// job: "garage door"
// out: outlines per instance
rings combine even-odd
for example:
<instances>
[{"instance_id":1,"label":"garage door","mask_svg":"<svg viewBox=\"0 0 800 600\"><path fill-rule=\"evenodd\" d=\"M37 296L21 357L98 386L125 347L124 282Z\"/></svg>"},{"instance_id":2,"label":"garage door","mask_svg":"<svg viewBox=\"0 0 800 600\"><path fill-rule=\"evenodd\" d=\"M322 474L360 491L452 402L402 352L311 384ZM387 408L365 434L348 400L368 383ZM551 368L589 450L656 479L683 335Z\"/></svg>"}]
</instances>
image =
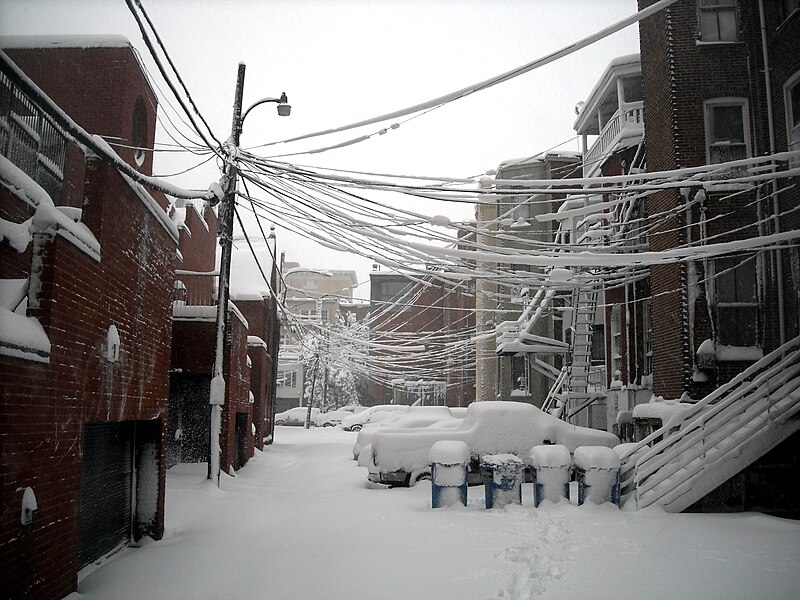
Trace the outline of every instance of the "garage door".
<instances>
[{"instance_id":1,"label":"garage door","mask_svg":"<svg viewBox=\"0 0 800 600\"><path fill-rule=\"evenodd\" d=\"M134 422L118 423L89 423L84 425L82 475L81 479L79 569L129 541L131 530L131 523Z\"/></svg>"}]
</instances>

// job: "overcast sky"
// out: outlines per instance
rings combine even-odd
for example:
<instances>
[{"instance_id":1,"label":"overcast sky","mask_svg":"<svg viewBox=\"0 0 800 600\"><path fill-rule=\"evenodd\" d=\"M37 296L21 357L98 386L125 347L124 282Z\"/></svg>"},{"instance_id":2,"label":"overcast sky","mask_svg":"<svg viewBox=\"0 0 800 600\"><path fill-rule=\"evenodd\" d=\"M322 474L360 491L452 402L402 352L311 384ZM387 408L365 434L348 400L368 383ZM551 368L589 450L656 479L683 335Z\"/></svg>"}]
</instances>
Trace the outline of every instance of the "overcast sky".
<instances>
[{"instance_id":1,"label":"overcast sky","mask_svg":"<svg viewBox=\"0 0 800 600\"><path fill-rule=\"evenodd\" d=\"M279 118L271 105L259 107L248 116L242 139L243 146L272 142L357 121L423 102L517 67L582 38L636 11L636 0L372 1L300 0L142 0L199 109L221 140L229 135L237 64L247 63L244 105L286 91L292 106L291 118ZM612 57L638 52L638 29L632 26L592 46L542 68L409 121L389 133L346 148L288 159L295 163L373 172L459 177L473 176L494 168L503 160L536 154L573 138L574 105L586 97ZM124 0L0 0L0 34L123 34L146 56L147 50ZM354 268L361 282L368 277L371 261L315 247L278 229L278 244L289 260L297 260L310 267ZM267 156L328 146L380 128L376 125L363 130L270 147L260 151ZM203 188L220 176L213 161L173 180L184 187ZM424 214L446 214L455 220L472 218L474 209L467 205L437 207L402 198ZM156 156L156 173L172 172L195 164L195 157ZM578 143L573 140L560 148L577 151ZM246 289L233 273L233 289ZM361 287L357 295L367 298L369 289Z\"/></svg>"}]
</instances>

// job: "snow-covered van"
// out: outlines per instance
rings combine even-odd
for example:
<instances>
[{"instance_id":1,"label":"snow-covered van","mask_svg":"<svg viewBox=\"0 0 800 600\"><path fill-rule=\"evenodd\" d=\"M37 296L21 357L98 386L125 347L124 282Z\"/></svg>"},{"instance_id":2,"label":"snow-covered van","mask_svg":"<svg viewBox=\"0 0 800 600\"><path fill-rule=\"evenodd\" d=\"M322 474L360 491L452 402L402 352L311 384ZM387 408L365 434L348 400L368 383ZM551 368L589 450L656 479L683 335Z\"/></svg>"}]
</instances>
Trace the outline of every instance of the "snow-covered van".
<instances>
[{"instance_id":1,"label":"snow-covered van","mask_svg":"<svg viewBox=\"0 0 800 600\"><path fill-rule=\"evenodd\" d=\"M474 471L477 466L480 456L490 454L514 454L529 463L531 449L537 445L551 443L565 445L572 453L579 446L606 446L611 448L620 443L618 437L608 432L572 425L542 411L533 405L504 401L475 402L469 406L466 416L458 427L396 430L383 428L376 433L371 445L371 458L368 462L369 481L397 486L412 485L430 473L429 454L432 445L439 440L455 440L465 442L470 449L472 459L470 468Z\"/></svg>"}]
</instances>

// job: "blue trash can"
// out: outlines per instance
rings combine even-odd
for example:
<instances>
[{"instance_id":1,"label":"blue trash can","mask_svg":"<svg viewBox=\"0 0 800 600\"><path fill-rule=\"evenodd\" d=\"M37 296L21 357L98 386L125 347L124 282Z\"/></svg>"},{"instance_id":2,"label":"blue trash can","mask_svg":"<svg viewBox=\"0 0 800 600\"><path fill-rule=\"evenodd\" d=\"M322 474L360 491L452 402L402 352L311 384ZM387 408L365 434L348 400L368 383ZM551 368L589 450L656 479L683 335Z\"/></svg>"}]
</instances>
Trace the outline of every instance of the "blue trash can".
<instances>
[{"instance_id":1,"label":"blue trash can","mask_svg":"<svg viewBox=\"0 0 800 600\"><path fill-rule=\"evenodd\" d=\"M432 508L438 508L458 504L466 506L467 502L467 470L470 458L470 449L464 442L456 441L439 441L432 446L429 455L431 467L431 490Z\"/></svg>"},{"instance_id":2,"label":"blue trash can","mask_svg":"<svg viewBox=\"0 0 800 600\"><path fill-rule=\"evenodd\" d=\"M539 445L531 449L531 463L535 471L534 490L534 506L538 507L542 501L546 499L556 503L565 498L569 499L570 474L572 461L568 448L562 445Z\"/></svg>"},{"instance_id":3,"label":"blue trash can","mask_svg":"<svg viewBox=\"0 0 800 600\"><path fill-rule=\"evenodd\" d=\"M525 465L519 457L511 454L498 454L481 456L480 468L485 488L485 502L487 510L496 507L500 508L510 504L522 504L522 483Z\"/></svg>"},{"instance_id":4,"label":"blue trash can","mask_svg":"<svg viewBox=\"0 0 800 600\"><path fill-rule=\"evenodd\" d=\"M621 462L618 454L611 448L596 446L583 446L576 449L574 455L575 472L578 485L578 505L584 504L587 500L597 504L609 502L619 506L620 500L619 490L620 484L620 468Z\"/></svg>"}]
</instances>

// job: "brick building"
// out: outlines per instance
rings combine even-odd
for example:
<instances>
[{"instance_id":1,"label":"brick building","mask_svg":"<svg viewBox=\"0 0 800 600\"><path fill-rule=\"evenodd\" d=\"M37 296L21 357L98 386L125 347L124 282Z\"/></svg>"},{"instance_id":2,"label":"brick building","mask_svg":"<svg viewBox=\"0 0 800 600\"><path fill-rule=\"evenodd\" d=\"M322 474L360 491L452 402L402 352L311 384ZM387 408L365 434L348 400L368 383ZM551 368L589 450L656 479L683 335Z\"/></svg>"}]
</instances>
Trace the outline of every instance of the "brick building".
<instances>
[{"instance_id":1,"label":"brick building","mask_svg":"<svg viewBox=\"0 0 800 600\"><path fill-rule=\"evenodd\" d=\"M179 253L180 259L174 284L172 357L170 379L169 465L181 462L204 462L208 460L210 439L210 415L209 394L216 348L216 281L217 215L207 204L178 202L169 210L180 234ZM263 449L265 439L270 440L274 429L276 360L279 335L276 300L269 294L237 294L234 287L228 313L224 351L225 403L222 408L221 463L223 471L238 470L254 453L254 448ZM236 272L231 276L235 284Z\"/></svg>"},{"instance_id":2,"label":"brick building","mask_svg":"<svg viewBox=\"0 0 800 600\"><path fill-rule=\"evenodd\" d=\"M733 1L713 2L682 0L640 23L641 58L648 172L717 163L785 151L800 138L800 16L796 2L765 2L762 16L758 2ZM684 391L697 400L797 333L800 285L797 248L733 254L715 259L651 267L653 392L666 398L680 398ZM650 195L646 209L649 215L674 214L668 219L653 220L649 240L651 250L663 250L684 245L731 241L797 229L798 217L794 209L800 200L794 181L784 179L757 186L726 185L726 179L743 174L735 170L720 175L717 185L708 185L699 195L697 189L665 191Z\"/></svg>"},{"instance_id":3,"label":"brick building","mask_svg":"<svg viewBox=\"0 0 800 600\"><path fill-rule=\"evenodd\" d=\"M0 562L3 574L3 594L12 597L60 598L76 589L78 570L122 545L146 535L158 539L163 534L167 397L173 281L178 233L165 211L166 198L152 195L89 152L75 144L48 117L43 102L23 95L12 82L16 71L3 59L0 80L0 221L3 229L0 244L0 398L0 495ZM151 174L153 145L157 102L130 44L125 39L71 37L55 39L5 39L4 51L42 90L83 128L119 143L118 157L144 174Z\"/></svg>"},{"instance_id":4,"label":"brick building","mask_svg":"<svg viewBox=\"0 0 800 600\"><path fill-rule=\"evenodd\" d=\"M383 372L373 383L372 400L374 404L411 404L419 399L423 405L466 406L475 399L475 359L470 347L469 338L475 326L474 293L470 293L466 283L454 284L431 275L411 276L396 272L373 270L370 275L371 295L370 337L372 342L385 345L388 349L374 349L369 352L384 366ZM390 348L400 344L425 346L425 352L396 352Z\"/></svg>"}]
</instances>

